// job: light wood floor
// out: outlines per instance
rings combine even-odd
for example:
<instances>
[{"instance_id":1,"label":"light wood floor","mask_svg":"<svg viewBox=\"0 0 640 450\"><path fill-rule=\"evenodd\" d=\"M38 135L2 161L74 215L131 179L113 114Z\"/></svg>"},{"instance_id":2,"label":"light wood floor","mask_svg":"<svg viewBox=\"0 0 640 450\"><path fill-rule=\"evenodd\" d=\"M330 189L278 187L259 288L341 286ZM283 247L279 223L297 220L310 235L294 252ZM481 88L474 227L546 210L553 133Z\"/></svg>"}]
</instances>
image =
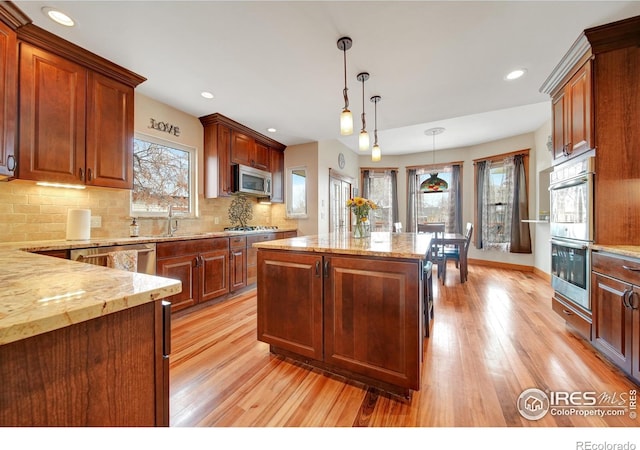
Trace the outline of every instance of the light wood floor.
<instances>
[{"instance_id":1,"label":"light wood floor","mask_svg":"<svg viewBox=\"0 0 640 450\"><path fill-rule=\"evenodd\" d=\"M547 391L592 392L627 397L630 391L639 389L617 369L601 358L590 346L567 331L563 320L551 310L550 299L552 292L547 281L531 273L470 265L468 282L461 284L455 267L450 265L446 287L435 283L435 317L431 337L425 340L421 390L414 393L410 401L403 401L378 391L270 354L267 345L256 340L256 298L254 289L221 303L174 315L172 329L170 424L174 427L473 427L571 427L638 426L639 422L627 413L620 417L546 416L537 422L522 418L516 407L517 398L527 387Z\"/></svg>"}]
</instances>

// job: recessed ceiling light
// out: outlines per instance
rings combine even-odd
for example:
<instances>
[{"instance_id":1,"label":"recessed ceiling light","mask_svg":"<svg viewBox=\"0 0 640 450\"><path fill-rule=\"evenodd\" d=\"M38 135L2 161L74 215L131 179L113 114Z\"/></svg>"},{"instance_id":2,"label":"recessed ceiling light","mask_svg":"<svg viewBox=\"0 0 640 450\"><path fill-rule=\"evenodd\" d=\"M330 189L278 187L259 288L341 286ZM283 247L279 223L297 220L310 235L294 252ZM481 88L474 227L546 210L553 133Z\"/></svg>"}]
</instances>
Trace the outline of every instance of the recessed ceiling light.
<instances>
[{"instance_id":1,"label":"recessed ceiling light","mask_svg":"<svg viewBox=\"0 0 640 450\"><path fill-rule=\"evenodd\" d=\"M277 130L276 128L270 127L266 129L268 130L267 131L271 133L275 133Z\"/></svg>"},{"instance_id":2,"label":"recessed ceiling light","mask_svg":"<svg viewBox=\"0 0 640 450\"><path fill-rule=\"evenodd\" d=\"M42 10L43 13L52 20L59 24L69 27L75 26L74 20L70 16L63 12L53 8L49 7L43 7Z\"/></svg>"},{"instance_id":3,"label":"recessed ceiling light","mask_svg":"<svg viewBox=\"0 0 640 450\"><path fill-rule=\"evenodd\" d=\"M515 80L525 75L527 71L526 69L517 69L512 71L505 76L505 80Z\"/></svg>"},{"instance_id":4,"label":"recessed ceiling light","mask_svg":"<svg viewBox=\"0 0 640 450\"><path fill-rule=\"evenodd\" d=\"M204 92L201 92L201 96L207 99L213 99L214 97L214 95L210 92L206 91L202 91Z\"/></svg>"}]
</instances>

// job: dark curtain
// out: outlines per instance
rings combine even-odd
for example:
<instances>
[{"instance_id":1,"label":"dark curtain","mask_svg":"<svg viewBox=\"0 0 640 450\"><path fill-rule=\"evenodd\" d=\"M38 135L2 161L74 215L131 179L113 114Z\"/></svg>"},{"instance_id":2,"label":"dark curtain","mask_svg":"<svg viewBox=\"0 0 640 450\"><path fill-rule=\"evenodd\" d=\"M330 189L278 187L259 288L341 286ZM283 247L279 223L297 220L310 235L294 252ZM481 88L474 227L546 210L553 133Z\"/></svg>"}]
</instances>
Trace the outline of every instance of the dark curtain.
<instances>
[{"instance_id":1,"label":"dark curtain","mask_svg":"<svg viewBox=\"0 0 640 450\"><path fill-rule=\"evenodd\" d=\"M483 234L483 207L484 191L486 168L486 161L479 161L475 163L476 171L476 212L477 214L476 219L475 246L479 249L483 248L482 236Z\"/></svg>"},{"instance_id":2,"label":"dark curtain","mask_svg":"<svg viewBox=\"0 0 640 450\"><path fill-rule=\"evenodd\" d=\"M526 182L524 164L524 155L516 155L514 158L514 187L513 210L511 228L510 253L531 253L531 244L529 224L521 220L528 220L528 201L526 189Z\"/></svg>"},{"instance_id":3,"label":"dark curtain","mask_svg":"<svg viewBox=\"0 0 640 450\"><path fill-rule=\"evenodd\" d=\"M452 172L451 185L449 197L449 206L450 204L449 212L450 222L447 228L452 230L450 232L458 233L462 233L462 196L460 180L460 165L452 165Z\"/></svg>"},{"instance_id":4,"label":"dark curtain","mask_svg":"<svg viewBox=\"0 0 640 450\"><path fill-rule=\"evenodd\" d=\"M407 215L406 232L415 232L416 216L416 201L417 179L416 169L408 169L407 172L408 187L407 200Z\"/></svg>"},{"instance_id":5,"label":"dark curtain","mask_svg":"<svg viewBox=\"0 0 640 450\"><path fill-rule=\"evenodd\" d=\"M393 224L399 222L398 203L397 178L397 170L390 170L390 179L392 199L391 212L392 217L391 224L391 229L393 229Z\"/></svg>"},{"instance_id":6,"label":"dark curtain","mask_svg":"<svg viewBox=\"0 0 640 450\"><path fill-rule=\"evenodd\" d=\"M359 196L363 198L369 198L370 186L370 171L368 170L363 170L362 173L362 187L361 192Z\"/></svg>"}]
</instances>

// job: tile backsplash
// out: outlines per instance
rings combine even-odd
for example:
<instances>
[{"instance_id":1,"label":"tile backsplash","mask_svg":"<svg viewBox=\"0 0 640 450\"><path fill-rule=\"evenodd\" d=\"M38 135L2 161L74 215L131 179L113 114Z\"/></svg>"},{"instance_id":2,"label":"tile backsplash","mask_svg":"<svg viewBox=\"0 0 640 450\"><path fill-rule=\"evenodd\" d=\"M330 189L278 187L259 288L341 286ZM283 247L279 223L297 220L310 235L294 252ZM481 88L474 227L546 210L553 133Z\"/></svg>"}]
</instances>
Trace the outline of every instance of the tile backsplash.
<instances>
[{"instance_id":1,"label":"tile backsplash","mask_svg":"<svg viewBox=\"0 0 640 450\"><path fill-rule=\"evenodd\" d=\"M100 217L100 226L91 228L91 238L115 238L128 236L131 219L129 212L130 191L124 190L89 187L84 190L65 189L39 186L32 182L20 180L0 183L0 229L4 230L1 235L0 242L10 242L65 239L67 214L68 209L73 208L91 209L92 217ZM177 234L182 234L212 231L222 231L224 227L231 225L228 216L228 209L231 202L230 198L207 199L199 197L199 217L194 219L180 219ZM249 221L249 225L276 226L281 229L297 229L297 221L285 219L285 204L262 205L255 203L253 207L253 218ZM138 222L140 226L140 235L162 235L166 229L166 219L151 219L139 218Z\"/></svg>"}]
</instances>

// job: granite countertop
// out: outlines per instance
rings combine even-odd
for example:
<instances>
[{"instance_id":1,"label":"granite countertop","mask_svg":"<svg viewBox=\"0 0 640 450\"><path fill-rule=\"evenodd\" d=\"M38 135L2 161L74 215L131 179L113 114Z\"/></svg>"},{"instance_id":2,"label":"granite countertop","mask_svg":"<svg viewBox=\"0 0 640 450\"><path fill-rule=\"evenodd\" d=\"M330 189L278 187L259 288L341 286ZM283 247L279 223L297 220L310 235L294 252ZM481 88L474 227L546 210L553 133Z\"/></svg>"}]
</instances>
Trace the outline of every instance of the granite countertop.
<instances>
[{"instance_id":1,"label":"granite countertop","mask_svg":"<svg viewBox=\"0 0 640 450\"><path fill-rule=\"evenodd\" d=\"M295 230L271 230L207 232L172 236L151 236L116 238L100 238L76 241L52 240L0 243L0 281L2 288L0 295L0 345L5 344L95 318L179 293L182 288L180 281L156 276L111 269L99 266L30 253L40 251L62 250L143 243L151 243L289 231Z\"/></svg>"},{"instance_id":2,"label":"granite countertop","mask_svg":"<svg viewBox=\"0 0 640 450\"><path fill-rule=\"evenodd\" d=\"M431 233L406 233L372 232L371 237L362 239L354 239L350 233L334 233L297 237L252 244L256 248L324 253L397 258L416 259L425 260L426 251L430 243Z\"/></svg>"},{"instance_id":3,"label":"granite countertop","mask_svg":"<svg viewBox=\"0 0 640 450\"><path fill-rule=\"evenodd\" d=\"M589 247L593 250L598 251L604 251L624 256L640 259L640 246L626 245L609 245L597 244L593 244Z\"/></svg>"},{"instance_id":4,"label":"granite countertop","mask_svg":"<svg viewBox=\"0 0 640 450\"><path fill-rule=\"evenodd\" d=\"M181 291L181 282L166 278L118 270L15 250L0 251L0 281L2 288L0 295L0 345L5 344L57 329L173 295Z\"/></svg>"}]
</instances>

